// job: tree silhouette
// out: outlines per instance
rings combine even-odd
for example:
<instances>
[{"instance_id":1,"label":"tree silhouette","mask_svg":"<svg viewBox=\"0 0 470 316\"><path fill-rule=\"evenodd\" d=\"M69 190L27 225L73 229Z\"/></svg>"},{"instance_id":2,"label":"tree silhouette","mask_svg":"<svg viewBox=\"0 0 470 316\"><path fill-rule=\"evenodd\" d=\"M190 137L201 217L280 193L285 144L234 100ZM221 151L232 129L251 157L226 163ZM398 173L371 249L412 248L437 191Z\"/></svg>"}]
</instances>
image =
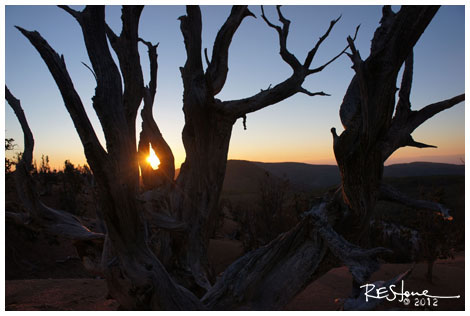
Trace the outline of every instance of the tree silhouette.
<instances>
[{"instance_id":1,"label":"tree silhouette","mask_svg":"<svg viewBox=\"0 0 470 316\"><path fill-rule=\"evenodd\" d=\"M389 6L384 6L381 26L376 30L372 43L370 56L363 61L352 40L348 38L351 49L350 57L356 74L351 81L340 109L340 118L345 129L339 137L333 127L332 130L335 156L341 173L343 198L353 212L353 225L360 227L361 235L355 235L356 241L367 236L369 222L379 196L411 206L423 207L447 213L446 209L440 204L410 199L396 190L382 183L384 162L399 148L409 146L420 148L436 147L415 141L410 134L423 123L434 115L463 101L465 97L464 94L442 101L428 105L417 111L411 109L410 96L413 71L413 47L439 7L403 7L398 13L394 13ZM404 70L400 88L398 102L395 103L396 84L399 71L404 62ZM416 16L416 18L408 20L407 16Z\"/></svg>"},{"instance_id":2,"label":"tree silhouette","mask_svg":"<svg viewBox=\"0 0 470 316\"><path fill-rule=\"evenodd\" d=\"M280 309L308 284L342 262L348 266L357 284L364 283L378 267L377 256L384 248L364 249L353 244L366 234L368 221L379 192L384 158L399 147L411 144L408 135L426 119L454 102L429 106L426 111L411 112L405 101L410 82L402 80L403 101L397 105L398 119L391 120L396 78L399 69L437 10L437 7L404 7L395 15L388 6L372 42L371 56L363 63L354 46L354 39L349 36L346 48L321 66L311 67L316 53L339 19L333 21L302 62L288 50L287 44L290 22L277 6L280 27L269 21L262 10L262 19L278 33L281 58L292 68L292 75L282 82L245 99L224 101L215 98L225 84L228 72L228 53L231 40L243 19L253 15L246 6L235 6L217 34L210 59L205 49L207 68L203 68L201 38L201 13L198 6L187 6L185 15L179 18L187 56L185 65L180 69L184 87L183 106L185 124L182 135L187 157L176 180L173 155L151 114L157 86L157 46L138 37L138 25L143 6L124 6L122 10L122 31L118 36L106 25L104 6L87 6L82 12L61 5L80 25L97 84L93 104L106 138L106 149L100 144L67 71L64 57L58 55L38 33L18 28L37 50L52 74L79 135L98 186L103 216L107 232L105 236L90 232L71 216L43 206L28 179L34 142L18 101L7 90L7 99L17 114L25 134L25 152L17 176L24 203L29 205L28 212L39 220L50 213L56 216L44 226L51 231L58 225L71 238L76 240L80 253L88 267L105 276L110 294L125 309L216 309ZM229 266L220 279L216 280L207 259L207 244L217 218L217 208L223 182L232 127L236 120L300 92L311 96L328 94L321 92L310 92L302 86L306 77L321 71L349 48L356 74L344 99L341 117L346 129L341 136L335 136L334 149L342 177L342 190L326 195L321 204L313 207L296 226L265 246L248 253ZM151 70L149 83L144 85L138 50L139 41L148 47ZM148 154L150 143L162 163L157 171L148 168L143 160ZM142 100L142 130L138 145L135 139L135 119ZM159 231L159 248L152 244L148 235ZM139 163L146 192L139 192ZM115 64L108 46L108 39L119 60L119 66ZM350 308L357 306L354 299L344 305Z\"/></svg>"}]
</instances>

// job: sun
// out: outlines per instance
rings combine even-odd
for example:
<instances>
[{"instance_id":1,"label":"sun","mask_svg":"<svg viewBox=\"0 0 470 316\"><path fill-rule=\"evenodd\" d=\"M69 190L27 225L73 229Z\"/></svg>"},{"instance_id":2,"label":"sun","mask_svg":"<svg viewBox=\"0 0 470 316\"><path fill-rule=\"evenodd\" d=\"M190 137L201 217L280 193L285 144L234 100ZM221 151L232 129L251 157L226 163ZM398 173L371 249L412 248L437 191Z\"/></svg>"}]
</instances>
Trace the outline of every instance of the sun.
<instances>
[{"instance_id":1,"label":"sun","mask_svg":"<svg viewBox=\"0 0 470 316\"><path fill-rule=\"evenodd\" d=\"M158 169L159 165L160 165L160 161L150 144L149 142L150 153L146 160L154 170Z\"/></svg>"}]
</instances>

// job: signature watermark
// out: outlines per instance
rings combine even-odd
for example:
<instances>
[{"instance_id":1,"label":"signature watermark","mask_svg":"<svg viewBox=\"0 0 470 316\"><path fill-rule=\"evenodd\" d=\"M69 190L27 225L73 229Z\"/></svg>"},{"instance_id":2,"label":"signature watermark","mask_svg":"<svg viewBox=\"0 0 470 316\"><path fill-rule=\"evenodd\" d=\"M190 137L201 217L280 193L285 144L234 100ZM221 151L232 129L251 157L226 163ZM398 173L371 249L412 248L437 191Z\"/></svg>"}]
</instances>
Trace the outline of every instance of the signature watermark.
<instances>
[{"instance_id":1,"label":"signature watermark","mask_svg":"<svg viewBox=\"0 0 470 316\"><path fill-rule=\"evenodd\" d=\"M460 295L452 296L443 296L431 295L428 290L424 290L420 292L417 292L405 290L404 279L401 282L401 288L399 288L394 284L377 288L375 284L366 284L359 287L361 288L365 288L365 298L367 303L370 298L375 299L385 299L389 301L394 301L397 300L405 305L410 305L412 302L414 306L438 306L438 299L456 299L460 298Z\"/></svg>"}]
</instances>

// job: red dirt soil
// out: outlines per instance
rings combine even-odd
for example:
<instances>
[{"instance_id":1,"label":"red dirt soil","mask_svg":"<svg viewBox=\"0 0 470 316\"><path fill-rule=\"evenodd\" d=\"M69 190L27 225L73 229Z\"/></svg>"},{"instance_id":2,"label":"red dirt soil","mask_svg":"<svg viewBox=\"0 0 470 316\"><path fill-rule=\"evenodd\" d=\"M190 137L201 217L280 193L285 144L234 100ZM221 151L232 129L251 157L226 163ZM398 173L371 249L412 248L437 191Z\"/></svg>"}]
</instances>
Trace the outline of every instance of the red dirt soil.
<instances>
[{"instance_id":1,"label":"red dirt soil","mask_svg":"<svg viewBox=\"0 0 470 316\"><path fill-rule=\"evenodd\" d=\"M53 310L61 311L68 310L82 311L86 310L101 311L118 309L118 302L107 297L106 281L102 279L96 279L84 269L71 242L64 239L47 236L40 232L7 223L5 234L5 309L29 311L36 310L48 311ZM431 295L446 296L460 295L461 299L440 299L437 307L414 307L414 299L408 307L398 302L386 302L378 308L382 310L424 310L464 310L465 285L464 252L455 255L455 260L438 260L434 267L434 281L432 285L425 278L426 264L418 263L411 274L405 281L405 290L420 292L427 289ZM285 310L337 310L340 305L334 299L347 297L351 291L352 278L346 267L341 267L332 270L328 273L308 286L287 305ZM228 265L242 255L244 250L241 242L230 238L238 228L238 223L225 218L222 226L210 243L208 257L217 274L221 274ZM408 269L412 265L396 264L383 264L380 270L373 275L372 280L388 280ZM12 186L7 186L6 191L7 203L5 208L9 211L20 211L21 207L15 198ZM96 222L91 219L93 214L88 214L83 219L88 227L94 229Z\"/></svg>"},{"instance_id":2,"label":"red dirt soil","mask_svg":"<svg viewBox=\"0 0 470 316\"><path fill-rule=\"evenodd\" d=\"M415 306L415 298L411 298L411 304L406 306L402 303L398 302L399 298L392 302L386 302L385 298L383 303L377 308L381 310L465 310L465 266L464 253L462 252L455 256L455 260L439 260L435 263L433 273L433 284L429 283L425 277L427 266L424 262L416 264L412 272L404 282L404 287L405 291L421 292L428 289L428 295L445 296L453 296L460 295L460 299L438 299L437 307L431 306ZM346 267L341 267L332 270L322 277L308 286L305 290L297 295L292 302L287 305L286 310L338 310L339 304L334 302L336 298L345 298L351 293L352 281L351 275ZM412 265L410 264L383 264L378 272L373 274L370 283L379 280L388 280L408 270ZM397 286L397 292L401 287Z\"/></svg>"},{"instance_id":3,"label":"red dirt soil","mask_svg":"<svg viewBox=\"0 0 470 316\"><path fill-rule=\"evenodd\" d=\"M32 280L6 280L6 310L21 310L25 311L38 310L79 310L112 311L118 308L117 302L112 299L107 299L107 294L105 280L99 279L36 279ZM452 260L439 260L434 267L434 281L431 285L425 278L426 265L422 263L417 264L411 274L405 281L405 290L416 291L428 290L429 294L442 296L447 295L460 295L461 299L440 299L437 307L414 307L414 299L408 307L396 301L383 304L379 309L384 310L396 309L394 310L464 310L465 285L464 274L464 253L460 253ZM311 284L303 291L287 306L285 310L337 310L339 306L334 299L347 297L350 293L352 280L346 267L340 267L332 270L321 278ZM242 252L242 248L238 241L225 240L214 240L211 244L209 256L219 272ZM388 279L407 270L411 265L399 264L384 264L379 271L373 275L372 280Z\"/></svg>"}]
</instances>

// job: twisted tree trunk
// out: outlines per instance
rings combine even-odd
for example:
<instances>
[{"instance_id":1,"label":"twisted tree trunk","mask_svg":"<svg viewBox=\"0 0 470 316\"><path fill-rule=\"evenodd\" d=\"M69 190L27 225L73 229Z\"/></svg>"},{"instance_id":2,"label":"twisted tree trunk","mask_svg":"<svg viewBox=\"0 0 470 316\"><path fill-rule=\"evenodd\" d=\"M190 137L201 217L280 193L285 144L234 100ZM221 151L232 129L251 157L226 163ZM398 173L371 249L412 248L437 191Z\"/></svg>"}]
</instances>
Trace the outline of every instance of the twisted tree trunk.
<instances>
[{"instance_id":1,"label":"twisted tree trunk","mask_svg":"<svg viewBox=\"0 0 470 316\"><path fill-rule=\"evenodd\" d=\"M199 7L187 6L187 16L180 17L181 29L185 42L187 60L181 71L184 86L183 107L186 122L183 132L183 141L187 155L176 183L176 190L173 194L174 215L181 221L191 224L187 235L181 240L175 240L172 249L177 252L178 261L187 269L191 269L196 284L207 292L215 280L207 259L207 249L210 235L214 230L218 212L217 208L225 173L229 145L233 125L238 118L246 118L247 113L253 112L280 101L298 92L302 92L311 95L328 95L322 92L310 93L301 86L307 75L319 72L341 55L345 49L325 64L313 70L309 68L319 47L338 20L334 20L324 35L309 53L304 63L300 63L288 50L286 44L290 21L283 16L278 6L277 10L279 18L283 24L283 28L272 24L263 16L266 22L278 32L281 50L281 57L293 68L293 75L281 83L271 89L265 90L251 97L239 100L222 101L214 97L223 89L228 72L228 51L233 36L244 18L253 15L246 6L234 6L228 18L218 33L214 43L211 60L206 54L207 69L203 70L201 39L201 13Z\"/></svg>"},{"instance_id":2,"label":"twisted tree trunk","mask_svg":"<svg viewBox=\"0 0 470 316\"><path fill-rule=\"evenodd\" d=\"M367 245L369 223L381 191L384 162L394 151L403 146L412 146L420 148L433 147L413 140L410 133L427 119L442 110L458 103L464 99L464 95L444 101L440 106L431 105L419 111L411 111L409 98L411 87L413 63L412 49L437 11L438 6L403 6L398 13L394 13L389 6L384 6L381 25L376 31L372 40L370 56L363 61L352 40L348 39L351 49L350 57L356 73L349 86L340 109L340 117L345 130L339 137L336 133L336 129L332 128L335 156L340 170L344 198L354 213L352 225L359 227L358 233L350 237ZM396 84L399 70L405 62L405 69L401 85L399 102L395 105Z\"/></svg>"},{"instance_id":3,"label":"twisted tree trunk","mask_svg":"<svg viewBox=\"0 0 470 316\"><path fill-rule=\"evenodd\" d=\"M364 283L378 267L375 257L385 249L364 250L352 244L363 237L378 196L384 161L397 147L420 143L410 142L410 133L426 119L462 100L462 96L429 106L415 113L399 103L395 117L392 121L394 88L399 68L437 9L426 7L404 8L396 15L386 6L382 23L373 40L371 57L363 63L350 37L345 49L321 66L310 68L316 53L338 20L333 20L327 30L310 51L302 64L288 49L287 43L290 21L283 16L279 6L277 11L282 27L271 23L262 12L263 20L278 33L281 58L292 68L293 74L284 81L253 96L239 100L221 101L215 97L224 86L228 72L228 53L231 40L244 18L253 15L246 6L235 6L216 36L210 61L206 53L207 70L203 69L201 39L202 22L199 6L188 6L186 15L180 18L187 56L186 64L181 69L184 88L183 105L185 124L182 136L187 155L178 179L174 181L174 158L151 114L156 90L156 46L139 38L137 30L142 6L124 6L122 12L123 27L119 37L105 24L104 7L88 6L82 11L76 11L66 6L60 6L77 20L81 27L97 84L93 103L106 139L106 151L100 144L68 74L63 56L59 56L39 34L19 28L41 55L57 84L82 142L87 160L97 181L107 233L100 267L105 274L110 294L126 309L200 310L205 309L279 309L310 282L341 261L349 267L356 284ZM247 254L231 265L219 280L215 280L207 259L207 246L217 213L217 206L223 182L232 127L236 120L248 114L283 100L299 92L309 95L328 95L323 92L311 92L302 87L305 77L321 71L345 52L350 46L356 74L349 88L341 109L341 118L346 130L340 136L334 135L334 150L341 172L343 185L342 198L338 193L307 213L299 225L274 240L268 245ZM149 84L144 86L137 45L139 41L148 46L151 71ZM142 167L150 143L163 163L158 172ZM142 98L144 102L141 139L137 147L135 140L135 119ZM149 236L162 229L174 231L160 235L161 246L157 254ZM108 45L108 38L119 59L119 68L113 61ZM139 162L146 191L142 195L139 186ZM349 209L342 206L343 197ZM124 80L124 90L121 81L121 73ZM196 297L205 294L201 301Z\"/></svg>"},{"instance_id":4,"label":"twisted tree trunk","mask_svg":"<svg viewBox=\"0 0 470 316\"><path fill-rule=\"evenodd\" d=\"M405 197L392 188L382 185L382 180L384 163L392 153L401 147L410 146L421 148L435 147L417 142L412 138L411 133L425 121L434 115L464 100L464 95L429 105L418 111L411 111L410 97L413 69L413 48L421 35L438 10L438 6L403 6L399 12L394 13L389 6L384 6L381 25L376 31L372 40L370 56L363 61L351 38L348 38L352 54L348 54L352 61L355 74L349 86L340 109L340 118L345 129L339 137L332 127L334 153L340 170L344 200L353 212L350 221L352 229L344 235L348 240L355 241L361 245L369 245L369 228L376 204L381 194L400 203L418 205L425 201L414 201ZM396 84L399 71L404 63L405 67L399 93L399 101L395 103ZM428 203L426 208L435 209L436 205ZM445 216L449 216L444 207L439 207ZM356 294L362 293L356 288Z\"/></svg>"}]
</instances>

